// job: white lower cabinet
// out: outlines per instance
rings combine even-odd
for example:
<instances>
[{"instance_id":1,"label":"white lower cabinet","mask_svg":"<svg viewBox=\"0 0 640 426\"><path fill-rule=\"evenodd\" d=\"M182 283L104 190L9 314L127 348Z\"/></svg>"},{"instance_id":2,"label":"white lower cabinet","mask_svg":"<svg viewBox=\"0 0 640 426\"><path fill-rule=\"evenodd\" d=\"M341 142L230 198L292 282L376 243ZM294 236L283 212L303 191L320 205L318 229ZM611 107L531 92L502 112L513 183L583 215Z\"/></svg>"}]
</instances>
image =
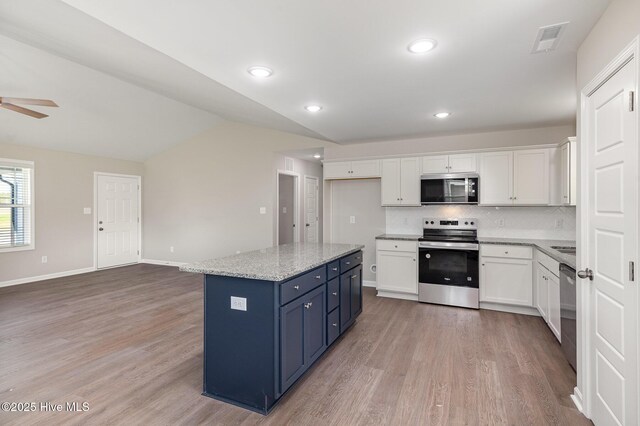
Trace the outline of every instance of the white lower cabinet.
<instances>
[{"instance_id":1,"label":"white lower cabinet","mask_svg":"<svg viewBox=\"0 0 640 426\"><path fill-rule=\"evenodd\" d=\"M385 296L394 297L394 294L401 298L408 298L402 295L417 297L418 287L417 243L412 241L381 240L377 240L376 247L376 268L377 282L376 286L379 293L383 292Z\"/></svg>"},{"instance_id":2,"label":"white lower cabinet","mask_svg":"<svg viewBox=\"0 0 640 426\"><path fill-rule=\"evenodd\" d=\"M540 251L536 251L536 277L535 281L536 295L536 307L543 318L557 339L561 340L560 294L559 273L559 263Z\"/></svg>"},{"instance_id":3,"label":"white lower cabinet","mask_svg":"<svg viewBox=\"0 0 640 426\"><path fill-rule=\"evenodd\" d=\"M531 247L500 245L481 245L480 288L480 302L484 302L500 304L533 307L533 292L532 251Z\"/></svg>"}]
</instances>

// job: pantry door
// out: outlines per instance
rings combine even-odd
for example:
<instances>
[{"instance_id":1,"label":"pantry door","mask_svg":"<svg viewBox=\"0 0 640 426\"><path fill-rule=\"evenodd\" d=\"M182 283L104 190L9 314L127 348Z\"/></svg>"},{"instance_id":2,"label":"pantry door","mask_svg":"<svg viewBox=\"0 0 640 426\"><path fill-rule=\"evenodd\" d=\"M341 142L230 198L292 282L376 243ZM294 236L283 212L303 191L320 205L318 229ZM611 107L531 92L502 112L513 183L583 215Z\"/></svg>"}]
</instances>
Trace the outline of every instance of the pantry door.
<instances>
[{"instance_id":1,"label":"pantry door","mask_svg":"<svg viewBox=\"0 0 640 426\"><path fill-rule=\"evenodd\" d=\"M638 301L636 272L638 249L638 125L633 96L637 86L635 57L620 69L586 99L584 153L587 157L588 217L588 266L592 274L592 279L584 278L581 284L589 286L590 312L589 354L591 417L595 425L638 425L637 315ZM581 279L589 272L584 270Z\"/></svg>"},{"instance_id":2,"label":"pantry door","mask_svg":"<svg viewBox=\"0 0 640 426\"><path fill-rule=\"evenodd\" d=\"M106 268L139 262L139 229L140 225L139 210L140 198L139 177L122 176L103 174L96 174L96 181L97 192L96 199L96 211L97 255L96 264L97 268Z\"/></svg>"}]
</instances>

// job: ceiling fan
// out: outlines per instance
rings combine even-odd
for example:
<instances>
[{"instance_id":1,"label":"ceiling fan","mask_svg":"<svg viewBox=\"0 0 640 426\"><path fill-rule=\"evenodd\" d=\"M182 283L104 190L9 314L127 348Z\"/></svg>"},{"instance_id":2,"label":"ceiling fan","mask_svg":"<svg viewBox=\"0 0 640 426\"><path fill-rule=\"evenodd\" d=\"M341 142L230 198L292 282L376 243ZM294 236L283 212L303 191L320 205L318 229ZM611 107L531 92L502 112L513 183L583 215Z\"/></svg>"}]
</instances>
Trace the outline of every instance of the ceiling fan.
<instances>
[{"instance_id":1,"label":"ceiling fan","mask_svg":"<svg viewBox=\"0 0 640 426\"><path fill-rule=\"evenodd\" d=\"M0 97L0 107L33 117L39 119L43 118L48 117L48 115L26 108L16 105L17 104L36 105L40 106L53 107L59 107L54 101L42 99L18 98Z\"/></svg>"}]
</instances>

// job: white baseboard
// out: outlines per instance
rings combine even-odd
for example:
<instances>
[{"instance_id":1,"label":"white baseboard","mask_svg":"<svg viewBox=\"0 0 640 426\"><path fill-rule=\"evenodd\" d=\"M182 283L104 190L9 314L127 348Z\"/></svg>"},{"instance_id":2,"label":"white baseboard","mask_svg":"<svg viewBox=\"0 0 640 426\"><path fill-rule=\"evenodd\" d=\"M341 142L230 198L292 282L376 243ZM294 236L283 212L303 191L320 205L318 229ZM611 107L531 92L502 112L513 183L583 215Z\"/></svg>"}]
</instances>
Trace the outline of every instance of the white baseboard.
<instances>
[{"instance_id":1,"label":"white baseboard","mask_svg":"<svg viewBox=\"0 0 640 426\"><path fill-rule=\"evenodd\" d=\"M582 413L584 414L583 407L583 399L581 391L576 387L575 386L573 394L569 395L578 410Z\"/></svg>"},{"instance_id":2,"label":"white baseboard","mask_svg":"<svg viewBox=\"0 0 640 426\"><path fill-rule=\"evenodd\" d=\"M65 271L37 276L28 277L0 282L0 287L4 287L35 282L52 279L64 277L81 274L87 273L95 271L94 267Z\"/></svg>"},{"instance_id":3,"label":"white baseboard","mask_svg":"<svg viewBox=\"0 0 640 426\"><path fill-rule=\"evenodd\" d=\"M178 262L161 260L147 259L143 259L139 262L141 263L157 265L171 266L178 267L186 264L186 262Z\"/></svg>"},{"instance_id":4,"label":"white baseboard","mask_svg":"<svg viewBox=\"0 0 640 426\"><path fill-rule=\"evenodd\" d=\"M369 287L376 288L377 284L377 282L376 281L364 280L363 281L363 287Z\"/></svg>"},{"instance_id":5,"label":"white baseboard","mask_svg":"<svg viewBox=\"0 0 640 426\"><path fill-rule=\"evenodd\" d=\"M411 294L407 293L400 293L381 290L377 290L377 296L380 297L399 299L406 300L414 301L418 301L418 295Z\"/></svg>"},{"instance_id":6,"label":"white baseboard","mask_svg":"<svg viewBox=\"0 0 640 426\"><path fill-rule=\"evenodd\" d=\"M510 305L488 302L480 302L479 306L481 310L482 309L498 311L519 314L521 314L540 317L540 314L536 308L523 306Z\"/></svg>"}]
</instances>

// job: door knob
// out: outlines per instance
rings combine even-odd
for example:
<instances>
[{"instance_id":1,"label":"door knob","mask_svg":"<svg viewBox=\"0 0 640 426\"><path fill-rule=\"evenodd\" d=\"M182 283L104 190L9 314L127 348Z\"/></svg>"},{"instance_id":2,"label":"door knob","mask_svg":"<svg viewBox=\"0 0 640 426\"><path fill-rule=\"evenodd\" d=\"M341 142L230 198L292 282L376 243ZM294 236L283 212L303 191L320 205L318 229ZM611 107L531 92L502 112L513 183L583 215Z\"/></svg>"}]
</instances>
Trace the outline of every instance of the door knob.
<instances>
[{"instance_id":1,"label":"door knob","mask_svg":"<svg viewBox=\"0 0 640 426\"><path fill-rule=\"evenodd\" d=\"M103 227L98 227L100 228L97 230L102 231L105 229Z\"/></svg>"},{"instance_id":2,"label":"door knob","mask_svg":"<svg viewBox=\"0 0 640 426\"><path fill-rule=\"evenodd\" d=\"M587 268L585 270L581 270L577 272L578 277L582 279L587 279L587 278L591 281L593 281L593 272L591 269Z\"/></svg>"}]
</instances>

